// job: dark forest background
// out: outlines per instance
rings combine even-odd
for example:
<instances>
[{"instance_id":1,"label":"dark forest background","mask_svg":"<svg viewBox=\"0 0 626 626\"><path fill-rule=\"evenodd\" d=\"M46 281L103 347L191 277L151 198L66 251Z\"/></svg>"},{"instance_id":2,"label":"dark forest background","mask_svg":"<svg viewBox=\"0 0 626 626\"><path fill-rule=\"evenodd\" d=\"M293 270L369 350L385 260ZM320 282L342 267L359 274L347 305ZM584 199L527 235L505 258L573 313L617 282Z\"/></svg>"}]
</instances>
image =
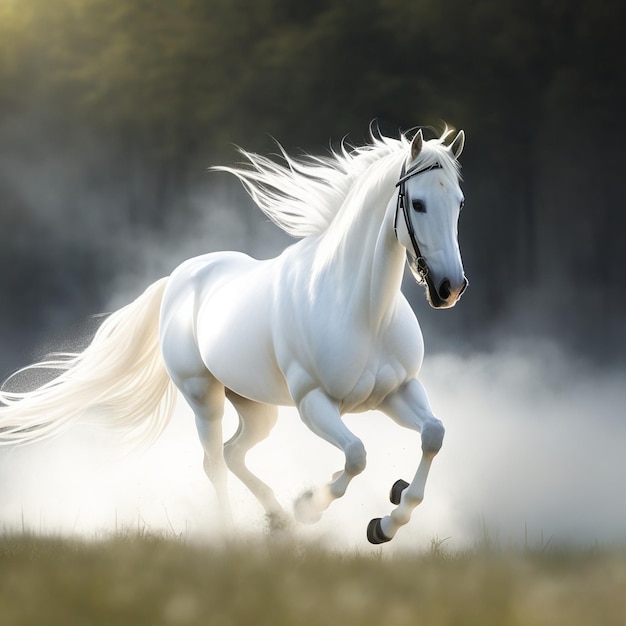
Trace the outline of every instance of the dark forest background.
<instances>
[{"instance_id":1,"label":"dark forest background","mask_svg":"<svg viewBox=\"0 0 626 626\"><path fill-rule=\"evenodd\" d=\"M626 300L623 274L626 56L624 42L626 4L621 0L307 0L0 0L0 374L7 374L56 342L76 342L83 334L83 320L93 313L119 306L190 255L233 247L261 257L277 253L290 240L270 225L228 175L207 172L209 166L237 161L235 145L266 153L275 151L273 136L289 150L323 153L345 136L356 146L367 139L372 120L387 135L421 125L442 129L444 121L468 133L462 160L467 209L462 214L460 240L470 287L459 306L443 313L429 310L418 287L405 285L431 347L486 350L503 336L557 342L578 355L604 362L621 360L626 339L622 310Z\"/></svg>"}]
</instances>

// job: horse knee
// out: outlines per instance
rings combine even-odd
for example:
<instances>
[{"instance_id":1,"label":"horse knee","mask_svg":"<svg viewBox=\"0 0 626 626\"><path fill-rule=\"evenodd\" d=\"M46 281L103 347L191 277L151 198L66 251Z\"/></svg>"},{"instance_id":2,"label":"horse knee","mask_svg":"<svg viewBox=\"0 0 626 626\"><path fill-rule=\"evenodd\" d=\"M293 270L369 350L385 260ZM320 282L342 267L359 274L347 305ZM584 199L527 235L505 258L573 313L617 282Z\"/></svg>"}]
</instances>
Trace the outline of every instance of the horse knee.
<instances>
[{"instance_id":1,"label":"horse knee","mask_svg":"<svg viewBox=\"0 0 626 626\"><path fill-rule=\"evenodd\" d=\"M366 451L363 444L359 439L348 446L345 451L346 460L345 471L351 476L355 476L363 472L366 466Z\"/></svg>"},{"instance_id":2,"label":"horse knee","mask_svg":"<svg viewBox=\"0 0 626 626\"><path fill-rule=\"evenodd\" d=\"M428 454L435 455L441 449L445 432L443 424L437 419L430 419L423 424L421 431L422 450L424 454Z\"/></svg>"}]
</instances>

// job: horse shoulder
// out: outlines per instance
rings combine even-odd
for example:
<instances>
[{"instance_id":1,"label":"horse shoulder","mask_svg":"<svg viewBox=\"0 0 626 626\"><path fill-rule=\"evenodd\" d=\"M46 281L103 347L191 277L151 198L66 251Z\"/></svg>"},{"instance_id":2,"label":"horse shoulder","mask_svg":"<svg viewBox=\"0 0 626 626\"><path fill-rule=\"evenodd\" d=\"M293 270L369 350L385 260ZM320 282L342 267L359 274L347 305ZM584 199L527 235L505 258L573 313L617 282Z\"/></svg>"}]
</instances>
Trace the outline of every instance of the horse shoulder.
<instances>
[{"instance_id":1,"label":"horse shoulder","mask_svg":"<svg viewBox=\"0 0 626 626\"><path fill-rule=\"evenodd\" d=\"M402 294L397 302L393 315L388 325L381 330L379 341L388 362L405 370L410 379L418 373L423 361L424 353L424 342L422 332L418 321L406 298Z\"/></svg>"}]
</instances>

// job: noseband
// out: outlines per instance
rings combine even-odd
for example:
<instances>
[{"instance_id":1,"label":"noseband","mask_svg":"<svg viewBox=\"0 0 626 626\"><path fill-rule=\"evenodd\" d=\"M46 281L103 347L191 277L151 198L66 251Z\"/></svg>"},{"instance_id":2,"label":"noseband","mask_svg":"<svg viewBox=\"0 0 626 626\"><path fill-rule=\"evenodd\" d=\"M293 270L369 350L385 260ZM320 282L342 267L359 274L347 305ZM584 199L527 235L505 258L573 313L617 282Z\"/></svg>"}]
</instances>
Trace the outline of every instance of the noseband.
<instances>
[{"instance_id":1,"label":"noseband","mask_svg":"<svg viewBox=\"0 0 626 626\"><path fill-rule=\"evenodd\" d=\"M420 169L414 167L406 171L406 164L403 164L399 180L395 185L399 188L398 193L396 210L394 220L394 231L398 239L397 226L398 215L401 208L402 210L410 240L416 256L411 260L412 255L407 249L407 254L410 264L414 264L416 270L423 282L428 282L429 269L425 258L420 251L412 221L410 218L408 205L406 201L406 182L410 179L420 174L437 169L442 169L442 165L437 161L431 165Z\"/></svg>"}]
</instances>

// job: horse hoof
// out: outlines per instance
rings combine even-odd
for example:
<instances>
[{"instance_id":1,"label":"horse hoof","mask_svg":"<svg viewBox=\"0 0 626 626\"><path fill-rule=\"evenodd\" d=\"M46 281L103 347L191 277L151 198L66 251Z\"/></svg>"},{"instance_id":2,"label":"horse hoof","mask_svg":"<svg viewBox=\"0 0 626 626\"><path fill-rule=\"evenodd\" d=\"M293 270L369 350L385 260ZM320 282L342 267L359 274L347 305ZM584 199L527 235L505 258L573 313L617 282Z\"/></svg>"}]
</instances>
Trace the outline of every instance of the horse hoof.
<instances>
[{"instance_id":1,"label":"horse hoof","mask_svg":"<svg viewBox=\"0 0 626 626\"><path fill-rule=\"evenodd\" d=\"M391 541L391 538L385 535L382 529L381 522L381 518L375 518L370 521L367 528L367 538L369 542L375 545L385 543Z\"/></svg>"},{"instance_id":2,"label":"horse hoof","mask_svg":"<svg viewBox=\"0 0 626 626\"><path fill-rule=\"evenodd\" d=\"M304 524L313 524L318 522L321 518L322 514L315 505L314 500L314 492L310 490L304 493L295 500L294 505L294 516L297 521Z\"/></svg>"},{"instance_id":3,"label":"horse hoof","mask_svg":"<svg viewBox=\"0 0 626 626\"><path fill-rule=\"evenodd\" d=\"M389 498L392 504L399 505L401 500L401 495L404 490L409 486L409 483L399 478L393 485L390 491Z\"/></svg>"}]
</instances>

